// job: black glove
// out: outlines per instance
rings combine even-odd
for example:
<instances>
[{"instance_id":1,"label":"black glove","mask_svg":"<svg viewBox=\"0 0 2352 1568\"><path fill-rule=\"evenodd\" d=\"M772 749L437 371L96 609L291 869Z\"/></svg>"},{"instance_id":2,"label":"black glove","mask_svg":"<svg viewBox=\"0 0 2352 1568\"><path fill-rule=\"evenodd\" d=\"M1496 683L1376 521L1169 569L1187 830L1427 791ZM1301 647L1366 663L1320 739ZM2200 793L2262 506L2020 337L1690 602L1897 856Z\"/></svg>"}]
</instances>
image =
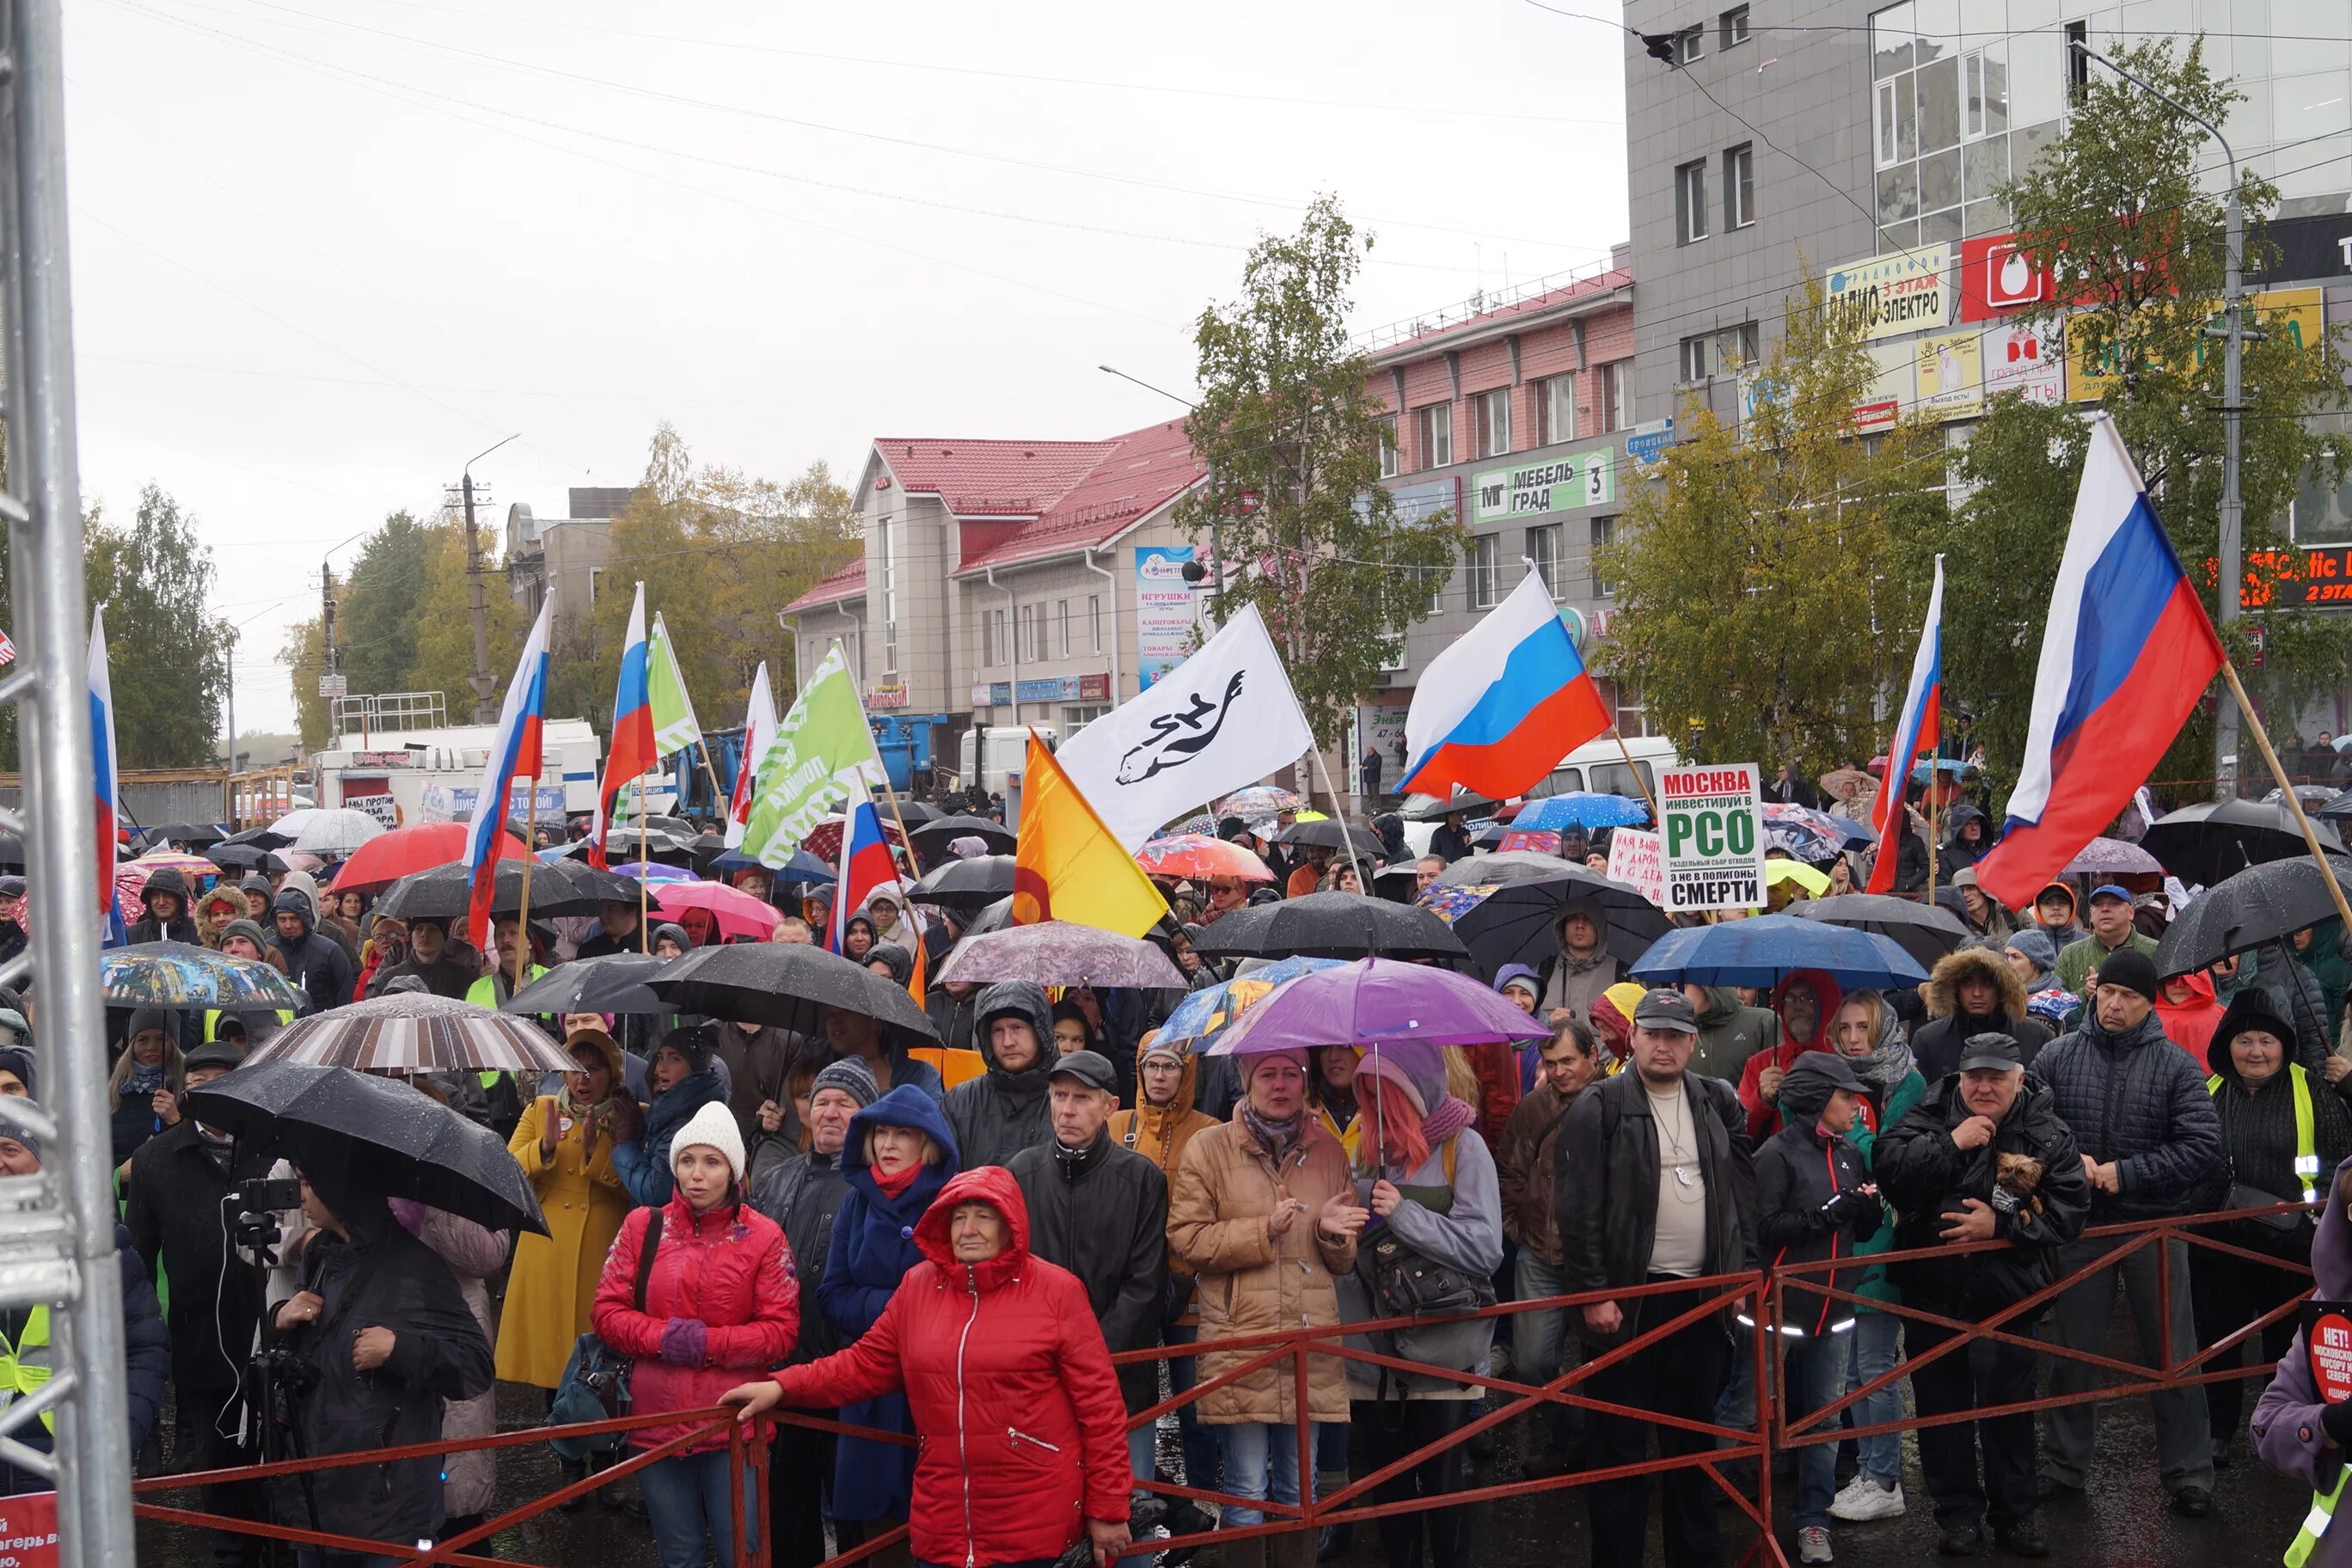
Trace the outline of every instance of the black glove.
<instances>
[{"instance_id":1,"label":"black glove","mask_svg":"<svg viewBox=\"0 0 2352 1568\"><path fill-rule=\"evenodd\" d=\"M2325 1407L2322 1417L2322 1425L2327 1435L2340 1449L2352 1449L2352 1401L2333 1403Z\"/></svg>"},{"instance_id":2,"label":"black glove","mask_svg":"<svg viewBox=\"0 0 2352 1568\"><path fill-rule=\"evenodd\" d=\"M1854 1215L1857 1194L1851 1192L1837 1192L1817 1210L1822 1227L1827 1230L1843 1229Z\"/></svg>"}]
</instances>

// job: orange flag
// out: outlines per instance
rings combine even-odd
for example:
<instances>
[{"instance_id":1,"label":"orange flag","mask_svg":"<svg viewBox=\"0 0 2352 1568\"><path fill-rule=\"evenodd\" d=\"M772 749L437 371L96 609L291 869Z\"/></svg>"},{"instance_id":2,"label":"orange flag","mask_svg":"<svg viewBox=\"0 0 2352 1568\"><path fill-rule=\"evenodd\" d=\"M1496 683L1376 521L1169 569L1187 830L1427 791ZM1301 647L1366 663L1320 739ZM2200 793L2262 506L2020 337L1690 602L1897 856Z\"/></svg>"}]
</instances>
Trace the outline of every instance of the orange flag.
<instances>
[{"instance_id":1,"label":"orange flag","mask_svg":"<svg viewBox=\"0 0 2352 1568\"><path fill-rule=\"evenodd\" d=\"M1164 899L1033 731L1029 742L1021 798L1013 905L1013 923L1025 924L1057 919L1139 938L1169 911Z\"/></svg>"}]
</instances>

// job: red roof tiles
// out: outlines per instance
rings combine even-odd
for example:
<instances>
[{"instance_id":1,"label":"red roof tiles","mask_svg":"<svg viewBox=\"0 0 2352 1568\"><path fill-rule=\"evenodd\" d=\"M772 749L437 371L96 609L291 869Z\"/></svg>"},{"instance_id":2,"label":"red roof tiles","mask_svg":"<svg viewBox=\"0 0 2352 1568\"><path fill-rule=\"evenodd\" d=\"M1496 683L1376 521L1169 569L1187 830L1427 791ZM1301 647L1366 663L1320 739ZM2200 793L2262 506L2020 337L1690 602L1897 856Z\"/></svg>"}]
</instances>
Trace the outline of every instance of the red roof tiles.
<instances>
[{"instance_id":1,"label":"red roof tiles","mask_svg":"<svg viewBox=\"0 0 2352 1568\"><path fill-rule=\"evenodd\" d=\"M802 595L783 607L787 614L864 597L866 585L866 561L861 553L848 563L825 574Z\"/></svg>"}]
</instances>

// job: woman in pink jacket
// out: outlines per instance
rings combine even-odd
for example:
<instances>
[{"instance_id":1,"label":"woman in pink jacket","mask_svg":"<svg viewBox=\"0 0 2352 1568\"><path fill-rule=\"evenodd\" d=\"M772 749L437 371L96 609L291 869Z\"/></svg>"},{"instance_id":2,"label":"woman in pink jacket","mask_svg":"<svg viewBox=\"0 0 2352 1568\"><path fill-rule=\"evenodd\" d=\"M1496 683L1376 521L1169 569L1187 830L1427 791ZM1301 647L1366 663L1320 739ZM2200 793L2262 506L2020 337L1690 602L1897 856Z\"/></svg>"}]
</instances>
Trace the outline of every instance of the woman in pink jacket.
<instances>
[{"instance_id":1,"label":"woman in pink jacket","mask_svg":"<svg viewBox=\"0 0 2352 1568\"><path fill-rule=\"evenodd\" d=\"M703 1106L677 1133L671 1144L672 1197L661 1208L637 1208L628 1215L605 1263L591 1319L605 1344L633 1360L631 1391L635 1415L708 1409L729 1389L785 1360L797 1340L799 1290L781 1227L743 1203L744 1149L736 1121L722 1101ZM727 1432L724 1427L638 1473L662 1568L701 1568L709 1542L722 1568L734 1568ZM683 1423L635 1429L627 1436L632 1447L655 1447L693 1428ZM746 1541L751 1540L755 1479L746 1472Z\"/></svg>"}]
</instances>

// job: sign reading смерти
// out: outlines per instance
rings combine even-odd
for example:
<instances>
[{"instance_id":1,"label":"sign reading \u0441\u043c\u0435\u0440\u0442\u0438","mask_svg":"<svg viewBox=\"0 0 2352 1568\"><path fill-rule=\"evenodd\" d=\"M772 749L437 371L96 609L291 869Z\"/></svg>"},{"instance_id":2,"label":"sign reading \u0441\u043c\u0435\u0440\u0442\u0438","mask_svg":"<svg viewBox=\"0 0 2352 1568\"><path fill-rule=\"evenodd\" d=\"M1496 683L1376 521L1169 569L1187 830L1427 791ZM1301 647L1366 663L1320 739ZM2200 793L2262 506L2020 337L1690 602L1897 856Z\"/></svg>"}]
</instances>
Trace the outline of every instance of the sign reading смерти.
<instances>
[{"instance_id":1,"label":"sign reading \u0441\u043c\u0435\u0440\u0442\u0438","mask_svg":"<svg viewBox=\"0 0 2352 1568\"><path fill-rule=\"evenodd\" d=\"M1758 764L1749 763L1662 770L1656 774L1660 826L1664 850L1664 907L1670 912L1760 908L1766 903Z\"/></svg>"}]
</instances>

